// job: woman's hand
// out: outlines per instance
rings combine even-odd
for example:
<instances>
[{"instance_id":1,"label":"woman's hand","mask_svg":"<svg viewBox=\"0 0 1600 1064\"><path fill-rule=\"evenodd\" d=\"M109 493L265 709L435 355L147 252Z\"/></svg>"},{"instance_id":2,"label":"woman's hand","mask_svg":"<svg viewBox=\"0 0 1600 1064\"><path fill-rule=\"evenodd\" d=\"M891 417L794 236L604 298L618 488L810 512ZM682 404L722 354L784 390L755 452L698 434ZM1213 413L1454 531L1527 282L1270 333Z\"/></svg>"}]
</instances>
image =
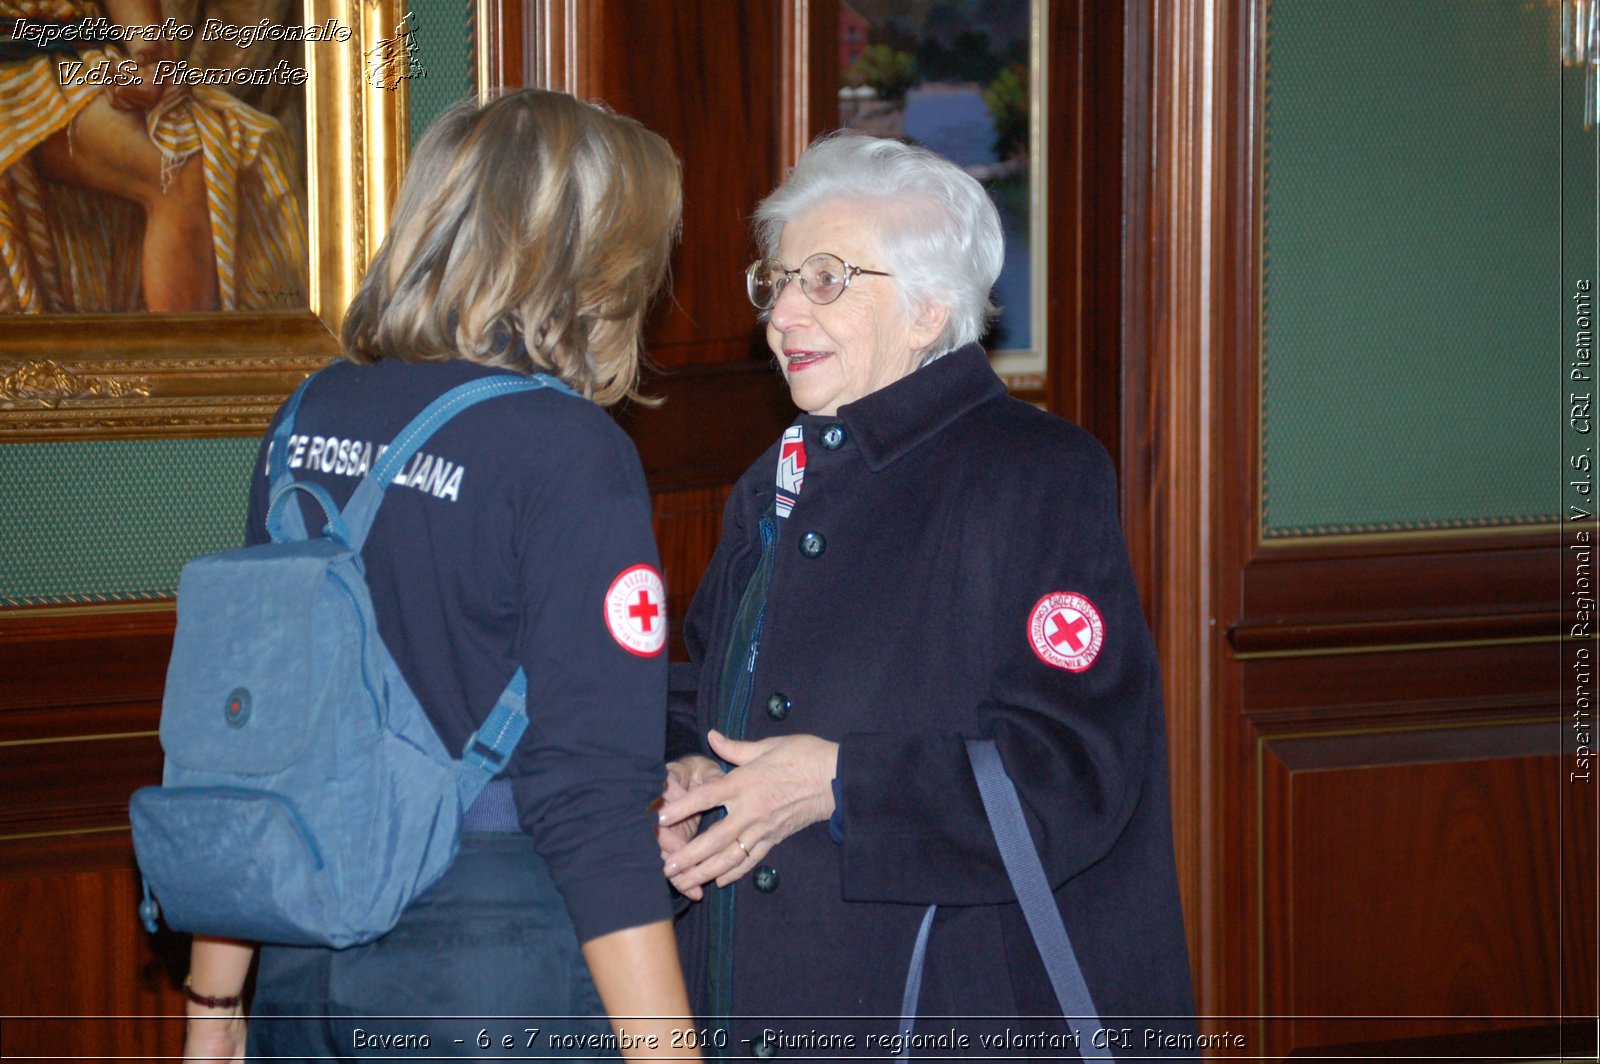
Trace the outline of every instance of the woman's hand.
<instances>
[{"instance_id":1,"label":"woman's hand","mask_svg":"<svg viewBox=\"0 0 1600 1064\"><path fill-rule=\"evenodd\" d=\"M829 819L834 811L832 782L837 773L838 744L810 735L787 736L752 742L732 741L714 730L708 734L712 751L736 768L724 776L689 788L685 796L668 801L659 811L661 825L674 825L723 805L728 815L667 856L664 871L670 881L684 895L698 901L703 897L703 884L714 881L721 887L752 871L773 847L802 828Z\"/></svg>"},{"instance_id":2,"label":"woman's hand","mask_svg":"<svg viewBox=\"0 0 1600 1064\"><path fill-rule=\"evenodd\" d=\"M190 1002L187 1006L187 1023L183 1053L185 1061L221 1061L233 1064L243 1064L246 1046L247 1024L240 1007L236 1006L230 1009L210 1009Z\"/></svg>"},{"instance_id":3,"label":"woman's hand","mask_svg":"<svg viewBox=\"0 0 1600 1064\"><path fill-rule=\"evenodd\" d=\"M723 777L725 773L718 763L697 753L666 763L667 775L662 795L655 807L658 812L666 805L684 797L697 787ZM693 839L701 818L697 812L671 822L662 820L657 829L657 837L664 863Z\"/></svg>"}]
</instances>

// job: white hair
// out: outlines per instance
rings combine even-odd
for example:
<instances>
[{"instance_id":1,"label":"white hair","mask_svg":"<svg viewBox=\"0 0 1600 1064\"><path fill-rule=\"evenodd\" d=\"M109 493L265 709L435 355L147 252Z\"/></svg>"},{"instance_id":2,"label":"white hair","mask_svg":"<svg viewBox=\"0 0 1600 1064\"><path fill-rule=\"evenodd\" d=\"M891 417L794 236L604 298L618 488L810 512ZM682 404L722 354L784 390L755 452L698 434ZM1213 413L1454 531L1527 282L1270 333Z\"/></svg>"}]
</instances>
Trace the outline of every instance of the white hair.
<instances>
[{"instance_id":1,"label":"white hair","mask_svg":"<svg viewBox=\"0 0 1600 1064\"><path fill-rule=\"evenodd\" d=\"M947 308L950 316L942 332L923 354L926 362L979 339L999 311L990 294L1003 264L1004 242L997 210L979 182L953 163L925 149L849 131L842 131L819 138L801 156L786 182L761 201L754 216L757 239L764 255L775 258L784 226L823 205L841 202L859 203L870 213L862 220L872 228L885 270L893 276L908 314L926 306Z\"/></svg>"}]
</instances>

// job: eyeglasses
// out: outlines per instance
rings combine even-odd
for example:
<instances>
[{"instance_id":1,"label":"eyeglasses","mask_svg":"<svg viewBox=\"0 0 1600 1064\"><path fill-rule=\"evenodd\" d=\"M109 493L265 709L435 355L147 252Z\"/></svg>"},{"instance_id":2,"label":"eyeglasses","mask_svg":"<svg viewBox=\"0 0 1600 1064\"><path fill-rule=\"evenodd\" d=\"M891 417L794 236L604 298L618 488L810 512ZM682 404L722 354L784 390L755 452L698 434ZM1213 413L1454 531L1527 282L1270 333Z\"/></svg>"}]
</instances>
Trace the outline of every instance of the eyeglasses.
<instances>
[{"instance_id":1,"label":"eyeglasses","mask_svg":"<svg viewBox=\"0 0 1600 1064\"><path fill-rule=\"evenodd\" d=\"M802 291L811 302L817 305L827 305L837 300L857 275L892 276L886 272L870 270L848 263L833 254L821 253L809 257L797 270L788 270L778 261L770 258L757 260L746 271L747 295L757 309L765 311L773 308L790 280L798 277Z\"/></svg>"}]
</instances>

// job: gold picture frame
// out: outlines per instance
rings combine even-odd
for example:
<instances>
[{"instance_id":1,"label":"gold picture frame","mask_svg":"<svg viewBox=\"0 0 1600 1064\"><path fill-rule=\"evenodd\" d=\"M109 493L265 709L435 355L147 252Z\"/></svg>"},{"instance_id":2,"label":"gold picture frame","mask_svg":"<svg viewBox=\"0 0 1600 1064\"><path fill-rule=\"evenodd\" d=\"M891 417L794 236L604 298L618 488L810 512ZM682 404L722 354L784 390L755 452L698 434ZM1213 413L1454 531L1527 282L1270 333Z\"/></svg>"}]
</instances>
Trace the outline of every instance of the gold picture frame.
<instances>
[{"instance_id":1,"label":"gold picture frame","mask_svg":"<svg viewBox=\"0 0 1600 1064\"><path fill-rule=\"evenodd\" d=\"M193 314L88 314L8 315L0 319L0 442L260 435L280 402L304 376L338 355L338 329L364 268L381 241L405 162L408 122L406 81L393 75L392 54L406 28L400 0L306 0L304 22L321 26L331 19L350 30L348 40L305 43L309 265L309 310ZM373 63L387 53L392 63L381 71Z\"/></svg>"}]
</instances>

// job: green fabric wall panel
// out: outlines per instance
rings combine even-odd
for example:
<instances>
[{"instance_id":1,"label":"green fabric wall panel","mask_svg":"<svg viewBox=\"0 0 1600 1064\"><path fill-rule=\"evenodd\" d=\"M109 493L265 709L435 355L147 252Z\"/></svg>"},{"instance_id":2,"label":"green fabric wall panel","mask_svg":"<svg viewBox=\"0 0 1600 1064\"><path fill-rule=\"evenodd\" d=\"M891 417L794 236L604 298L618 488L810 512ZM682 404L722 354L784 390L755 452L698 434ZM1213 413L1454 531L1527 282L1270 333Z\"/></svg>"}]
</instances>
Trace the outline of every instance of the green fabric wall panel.
<instances>
[{"instance_id":1,"label":"green fabric wall panel","mask_svg":"<svg viewBox=\"0 0 1600 1064\"><path fill-rule=\"evenodd\" d=\"M243 538L249 475L259 441L251 439L202 439L6 445L0 452L0 606L132 601L169 597L175 593L180 568L190 557L239 545Z\"/></svg>"},{"instance_id":2,"label":"green fabric wall panel","mask_svg":"<svg viewBox=\"0 0 1600 1064\"><path fill-rule=\"evenodd\" d=\"M1559 65L1556 6L1508 0L1270 0L1268 25L1263 292L1263 524L1265 536L1505 525L1554 521L1559 507L1558 457L1561 420L1554 363L1562 310L1563 145L1593 144L1562 101L1582 89Z\"/></svg>"},{"instance_id":3,"label":"green fabric wall panel","mask_svg":"<svg viewBox=\"0 0 1600 1064\"><path fill-rule=\"evenodd\" d=\"M452 106L474 96L476 89L476 74L474 66L474 6L471 2L432 0L409 9L416 28L417 55L424 74L407 80L411 144L415 145L433 120Z\"/></svg>"}]
</instances>

